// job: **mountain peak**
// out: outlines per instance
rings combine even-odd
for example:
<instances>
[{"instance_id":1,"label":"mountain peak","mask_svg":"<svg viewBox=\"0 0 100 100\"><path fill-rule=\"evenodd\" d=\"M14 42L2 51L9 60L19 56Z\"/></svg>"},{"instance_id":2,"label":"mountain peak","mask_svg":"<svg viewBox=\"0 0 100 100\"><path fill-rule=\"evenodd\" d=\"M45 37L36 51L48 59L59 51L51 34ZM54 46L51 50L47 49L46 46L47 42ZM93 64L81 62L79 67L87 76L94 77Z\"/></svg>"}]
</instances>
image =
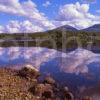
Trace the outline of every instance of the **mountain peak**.
<instances>
[{"instance_id":1,"label":"mountain peak","mask_svg":"<svg viewBox=\"0 0 100 100\"><path fill-rule=\"evenodd\" d=\"M99 27L100 29L100 24L96 24L91 27Z\"/></svg>"},{"instance_id":2,"label":"mountain peak","mask_svg":"<svg viewBox=\"0 0 100 100\"><path fill-rule=\"evenodd\" d=\"M94 25L89 27L85 29L83 29L83 31L92 32L100 32L100 24L96 24Z\"/></svg>"},{"instance_id":3,"label":"mountain peak","mask_svg":"<svg viewBox=\"0 0 100 100\"><path fill-rule=\"evenodd\" d=\"M58 27L57 30L61 30L72 31L77 31L77 29L69 25L63 25L65 26Z\"/></svg>"}]
</instances>

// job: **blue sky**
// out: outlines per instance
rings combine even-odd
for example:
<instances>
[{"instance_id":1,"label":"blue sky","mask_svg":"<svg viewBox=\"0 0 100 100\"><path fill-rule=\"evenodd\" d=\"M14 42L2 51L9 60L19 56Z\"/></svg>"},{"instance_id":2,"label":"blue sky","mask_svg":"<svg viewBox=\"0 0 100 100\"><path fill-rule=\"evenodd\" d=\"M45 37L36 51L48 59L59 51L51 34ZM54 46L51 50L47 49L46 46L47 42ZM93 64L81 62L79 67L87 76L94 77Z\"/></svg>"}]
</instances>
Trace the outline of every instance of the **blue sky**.
<instances>
[{"instance_id":1,"label":"blue sky","mask_svg":"<svg viewBox=\"0 0 100 100\"><path fill-rule=\"evenodd\" d=\"M66 24L70 25L79 29L88 27L92 25L100 22L100 8L99 3L100 5L100 0L0 0L0 32L6 32L10 33L11 29L12 30L15 32L27 32L32 30L32 32L38 31L42 31L55 28L62 25ZM24 26L21 24L25 24ZM16 22L16 25L12 25L15 24ZM81 21L84 20L84 22ZM26 29L25 27L26 24ZM82 25L83 24L85 25Z\"/></svg>"}]
</instances>

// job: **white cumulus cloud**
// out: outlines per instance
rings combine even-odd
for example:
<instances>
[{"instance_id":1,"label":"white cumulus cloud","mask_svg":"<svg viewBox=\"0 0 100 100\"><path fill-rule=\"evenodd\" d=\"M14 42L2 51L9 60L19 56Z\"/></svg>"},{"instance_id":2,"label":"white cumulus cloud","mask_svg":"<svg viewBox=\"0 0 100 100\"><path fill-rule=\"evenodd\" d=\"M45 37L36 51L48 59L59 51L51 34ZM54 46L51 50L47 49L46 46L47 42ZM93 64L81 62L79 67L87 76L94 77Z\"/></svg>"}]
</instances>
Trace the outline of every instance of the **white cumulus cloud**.
<instances>
[{"instance_id":1,"label":"white cumulus cloud","mask_svg":"<svg viewBox=\"0 0 100 100\"><path fill-rule=\"evenodd\" d=\"M99 22L100 23L99 19L97 18L100 17L100 16L98 16L94 15L89 12L90 5L88 4L81 4L78 2L74 3L76 4L67 4L60 7L58 14L57 20L61 22L58 23L62 22L60 23L65 22L67 24L71 25L79 29L88 27L94 24Z\"/></svg>"},{"instance_id":2,"label":"white cumulus cloud","mask_svg":"<svg viewBox=\"0 0 100 100\"><path fill-rule=\"evenodd\" d=\"M4 26L0 26L0 33L4 33L2 32L7 33L24 33L22 32L26 33L35 32L41 31L45 31L43 30L45 29L37 24L32 23L31 21L27 20L20 22L16 20L15 21L13 20L11 21L6 25Z\"/></svg>"},{"instance_id":3,"label":"white cumulus cloud","mask_svg":"<svg viewBox=\"0 0 100 100\"><path fill-rule=\"evenodd\" d=\"M39 25L41 25L42 28L47 29L51 29L55 27L52 23L52 22L49 21L47 17L46 17L44 13L40 12L37 8L37 5L31 0L24 1L20 3L19 0L0 0L0 12L8 13L12 14L26 17L30 19ZM14 30L15 31L17 31L16 27Z\"/></svg>"},{"instance_id":4,"label":"white cumulus cloud","mask_svg":"<svg viewBox=\"0 0 100 100\"><path fill-rule=\"evenodd\" d=\"M0 33L3 33L4 31L4 27L0 25Z\"/></svg>"},{"instance_id":5,"label":"white cumulus cloud","mask_svg":"<svg viewBox=\"0 0 100 100\"><path fill-rule=\"evenodd\" d=\"M89 10L90 9L90 5L86 3L82 3L82 4L78 2L69 4L62 5L59 9L58 11L57 18L55 19L49 20L44 13L40 12L38 9L37 5L31 0L23 1L24 2L19 2L19 0L0 0L0 12L2 12L11 14L24 17L28 19L27 20L21 21L10 21L7 25L3 26L0 26L0 33L6 32L9 33L13 33L30 32L36 32L48 30L53 29L60 26L65 25L70 25L78 29L81 29L86 28L95 24L99 24L100 22L100 16L98 15L91 14ZM49 0L47 0L43 5L46 7L50 5L51 4ZM99 10L98 11L99 13Z\"/></svg>"}]
</instances>

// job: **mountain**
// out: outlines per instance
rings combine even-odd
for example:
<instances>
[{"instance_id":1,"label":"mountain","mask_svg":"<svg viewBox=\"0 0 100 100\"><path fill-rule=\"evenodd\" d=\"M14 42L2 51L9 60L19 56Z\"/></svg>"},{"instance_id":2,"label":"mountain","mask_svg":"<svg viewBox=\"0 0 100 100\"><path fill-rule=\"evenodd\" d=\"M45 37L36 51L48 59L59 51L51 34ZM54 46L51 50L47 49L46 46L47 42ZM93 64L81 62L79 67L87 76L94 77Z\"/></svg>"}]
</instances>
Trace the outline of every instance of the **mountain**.
<instances>
[{"instance_id":1,"label":"mountain","mask_svg":"<svg viewBox=\"0 0 100 100\"><path fill-rule=\"evenodd\" d=\"M65 25L52 30L49 30L45 32L28 33L23 33L17 34L19 33L9 34L6 33L0 34L0 40L1 38L0 45L2 47L8 47L17 46L24 47L22 46L26 47L24 46L34 47L32 46L36 47L38 43L39 47L55 48L54 47L54 43L53 45L54 41L56 45L56 49L57 49L61 50L62 48L62 44L64 44L67 50L68 49L76 49L78 45L77 41L80 41L81 47L86 48L87 48L87 47L90 42L94 44L92 44L92 49L96 49L97 47L99 50L100 40L97 40L97 38L93 38L91 39L92 36L96 36L98 37L100 36L100 32L99 29L100 31L100 27L99 23L98 25L95 25L89 28L82 30L78 30L72 27L73 26ZM62 41L65 36L66 43L61 43L64 41ZM65 30L63 33L63 29ZM73 36L73 40L72 38ZM36 40L37 38L37 42Z\"/></svg>"},{"instance_id":2,"label":"mountain","mask_svg":"<svg viewBox=\"0 0 100 100\"><path fill-rule=\"evenodd\" d=\"M96 24L92 26L82 30L82 31L93 32L100 32L100 24Z\"/></svg>"},{"instance_id":3,"label":"mountain","mask_svg":"<svg viewBox=\"0 0 100 100\"><path fill-rule=\"evenodd\" d=\"M71 31L79 31L77 29L73 27L68 25L66 25L56 28L56 30L60 30Z\"/></svg>"},{"instance_id":4,"label":"mountain","mask_svg":"<svg viewBox=\"0 0 100 100\"><path fill-rule=\"evenodd\" d=\"M81 30L80 31L93 32L100 32L100 24L96 24L94 25L89 27ZM53 30L59 30L62 31L60 30L71 31L79 31L79 30L69 25L63 25L65 26L61 26Z\"/></svg>"}]
</instances>

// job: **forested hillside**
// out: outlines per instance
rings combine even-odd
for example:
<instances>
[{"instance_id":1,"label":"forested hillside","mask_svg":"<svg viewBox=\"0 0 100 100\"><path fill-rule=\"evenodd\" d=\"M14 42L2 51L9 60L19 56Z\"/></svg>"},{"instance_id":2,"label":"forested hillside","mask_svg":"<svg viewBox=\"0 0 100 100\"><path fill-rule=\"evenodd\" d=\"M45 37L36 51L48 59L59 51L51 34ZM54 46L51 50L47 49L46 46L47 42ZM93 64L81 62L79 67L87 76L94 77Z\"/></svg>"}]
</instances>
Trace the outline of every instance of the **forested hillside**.
<instances>
[{"instance_id":1,"label":"forested hillside","mask_svg":"<svg viewBox=\"0 0 100 100\"><path fill-rule=\"evenodd\" d=\"M7 33L0 34L0 46L3 47L15 46L19 46L23 47L23 46L27 47L38 46L52 48L61 50L61 49L65 47L67 49L81 47L85 48L93 46L91 47L99 47L100 43L100 38L99 40L100 34L100 32L88 32L80 30L81 31L76 30L78 31L72 30L66 30L57 28L57 29L52 30L44 32L32 33L22 33L6 34Z\"/></svg>"}]
</instances>

